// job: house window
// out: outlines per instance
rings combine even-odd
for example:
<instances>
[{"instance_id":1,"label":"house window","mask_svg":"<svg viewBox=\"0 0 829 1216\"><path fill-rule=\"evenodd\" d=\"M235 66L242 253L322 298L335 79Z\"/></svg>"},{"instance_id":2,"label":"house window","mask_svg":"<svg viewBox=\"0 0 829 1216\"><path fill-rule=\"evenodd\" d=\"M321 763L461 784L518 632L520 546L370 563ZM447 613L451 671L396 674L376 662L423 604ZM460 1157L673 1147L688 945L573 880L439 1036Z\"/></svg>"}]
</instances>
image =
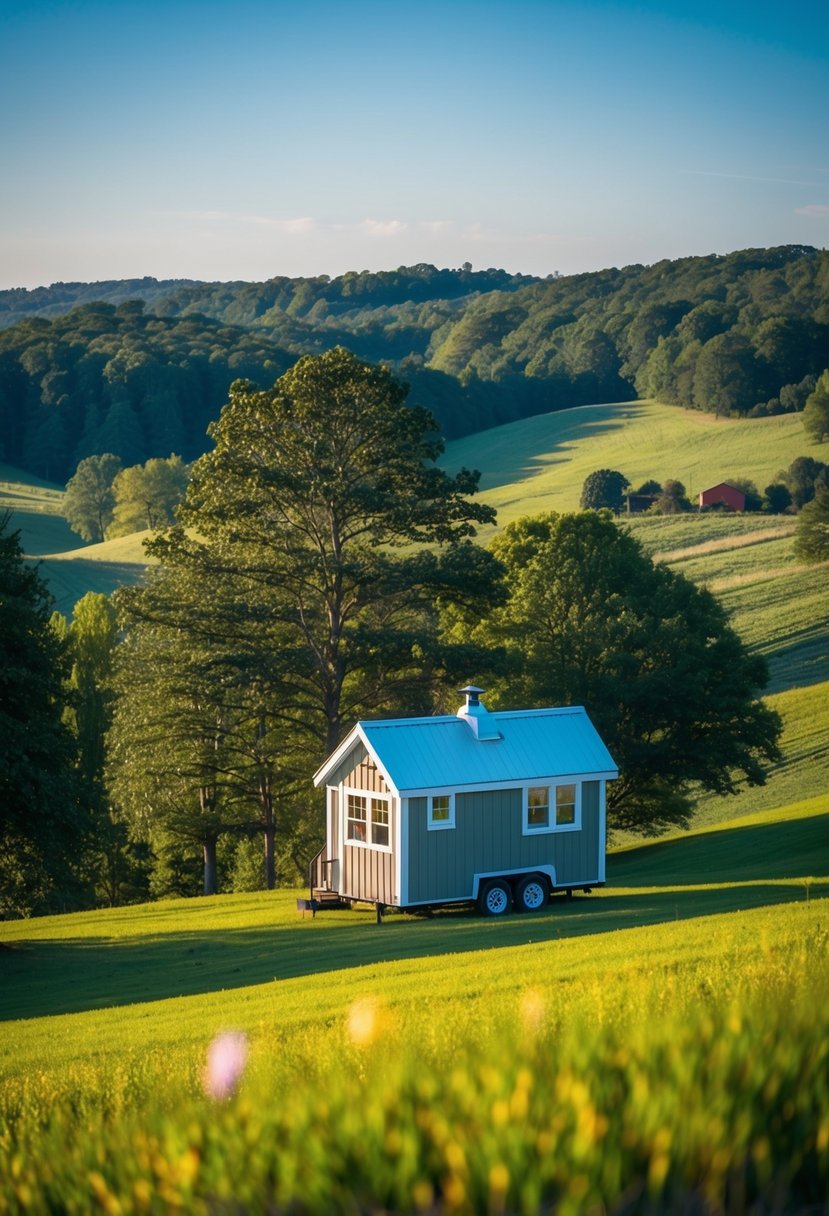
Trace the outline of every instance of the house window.
<instances>
[{"instance_id":1,"label":"house window","mask_svg":"<svg viewBox=\"0 0 829 1216\"><path fill-rule=\"evenodd\" d=\"M347 838L354 841L367 842L367 816L366 797L359 795L348 794L348 809Z\"/></svg>"},{"instance_id":2,"label":"house window","mask_svg":"<svg viewBox=\"0 0 829 1216\"><path fill-rule=\"evenodd\" d=\"M553 832L558 829L565 830L577 830L581 827L580 804L580 785L576 783L563 783L558 785L534 787L529 787L525 792L523 833L527 835L537 833Z\"/></svg>"},{"instance_id":3,"label":"house window","mask_svg":"<svg viewBox=\"0 0 829 1216\"><path fill-rule=\"evenodd\" d=\"M346 806L346 838L348 842L376 847L382 849L389 850L391 845L390 828L390 803L387 797L368 794L348 792Z\"/></svg>"},{"instance_id":4,"label":"house window","mask_svg":"<svg viewBox=\"0 0 829 1216\"><path fill-rule=\"evenodd\" d=\"M428 805L427 826L429 830L455 828L455 814L454 795L450 794L429 796Z\"/></svg>"},{"instance_id":5,"label":"house window","mask_svg":"<svg viewBox=\"0 0 829 1216\"><path fill-rule=\"evenodd\" d=\"M568 784L555 787L556 797L556 826L574 825L576 821L576 784Z\"/></svg>"},{"instance_id":6,"label":"house window","mask_svg":"<svg viewBox=\"0 0 829 1216\"><path fill-rule=\"evenodd\" d=\"M373 844L383 846L389 846L389 808L388 803L385 799L371 798L371 839Z\"/></svg>"},{"instance_id":7,"label":"house window","mask_svg":"<svg viewBox=\"0 0 829 1216\"><path fill-rule=\"evenodd\" d=\"M547 829L550 825L550 787L532 787L528 790L527 803L527 827L532 830Z\"/></svg>"}]
</instances>

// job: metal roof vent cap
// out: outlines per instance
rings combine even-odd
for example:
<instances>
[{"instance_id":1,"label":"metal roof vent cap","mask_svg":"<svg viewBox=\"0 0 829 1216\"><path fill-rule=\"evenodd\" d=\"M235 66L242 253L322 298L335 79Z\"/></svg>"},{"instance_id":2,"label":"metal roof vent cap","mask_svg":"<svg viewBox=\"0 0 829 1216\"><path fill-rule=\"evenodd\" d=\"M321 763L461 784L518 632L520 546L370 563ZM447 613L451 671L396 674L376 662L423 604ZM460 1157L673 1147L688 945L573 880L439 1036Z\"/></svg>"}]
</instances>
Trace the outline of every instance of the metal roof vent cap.
<instances>
[{"instance_id":1,"label":"metal roof vent cap","mask_svg":"<svg viewBox=\"0 0 829 1216\"><path fill-rule=\"evenodd\" d=\"M460 690L466 697L465 703L457 712L457 717L465 721L478 741L495 741L502 738L485 706L480 700L480 696L486 690L470 684Z\"/></svg>"}]
</instances>

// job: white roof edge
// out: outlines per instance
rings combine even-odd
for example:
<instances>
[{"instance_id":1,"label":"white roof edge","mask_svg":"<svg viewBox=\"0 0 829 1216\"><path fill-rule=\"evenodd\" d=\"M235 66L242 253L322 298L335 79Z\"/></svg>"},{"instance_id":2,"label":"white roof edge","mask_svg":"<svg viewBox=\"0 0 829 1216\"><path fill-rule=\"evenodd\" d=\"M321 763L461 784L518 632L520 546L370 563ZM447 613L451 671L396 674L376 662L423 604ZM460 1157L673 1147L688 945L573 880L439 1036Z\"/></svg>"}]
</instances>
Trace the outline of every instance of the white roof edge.
<instances>
[{"instance_id":1,"label":"white roof edge","mask_svg":"<svg viewBox=\"0 0 829 1216\"><path fill-rule=\"evenodd\" d=\"M487 781L442 787L458 793L514 788L519 788L528 783L559 782L569 780L616 780L619 776L619 770L615 768L609 770L593 771L586 773L561 773L549 774L533 773L523 778L513 778L501 780L493 779ZM433 786L402 788L399 792L400 797L422 797L430 795L437 787Z\"/></svg>"},{"instance_id":2,"label":"white roof edge","mask_svg":"<svg viewBox=\"0 0 829 1216\"><path fill-rule=\"evenodd\" d=\"M369 739L362 728L363 724L359 721L348 733L335 750L313 776L314 787L319 787L325 780L332 770L339 765L357 741L361 741L377 767L390 791L395 796L399 798L400 793Z\"/></svg>"}]
</instances>

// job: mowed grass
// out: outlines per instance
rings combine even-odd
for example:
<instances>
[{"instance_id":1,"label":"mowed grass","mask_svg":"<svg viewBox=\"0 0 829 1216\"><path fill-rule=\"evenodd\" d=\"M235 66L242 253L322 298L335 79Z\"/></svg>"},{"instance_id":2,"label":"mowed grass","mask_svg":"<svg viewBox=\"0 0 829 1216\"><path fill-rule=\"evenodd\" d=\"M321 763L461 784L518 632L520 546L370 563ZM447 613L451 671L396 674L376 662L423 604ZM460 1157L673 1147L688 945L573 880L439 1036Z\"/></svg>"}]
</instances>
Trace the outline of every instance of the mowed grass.
<instances>
[{"instance_id":1,"label":"mowed grass","mask_svg":"<svg viewBox=\"0 0 829 1216\"><path fill-rule=\"evenodd\" d=\"M121 1006L305 976L321 977L330 972L406 959L426 959L475 952L547 942L785 902L829 893L829 794L777 812L748 817L727 827L610 856L607 888L587 896L555 896L549 908L533 916L512 916L502 921L480 919L467 907L444 911L431 920L392 913L377 927L370 907L301 917L295 910L295 891L157 903L143 906L8 923L2 927L0 1018L16 1019Z\"/></svg>"},{"instance_id":2,"label":"mowed grass","mask_svg":"<svg viewBox=\"0 0 829 1216\"><path fill-rule=\"evenodd\" d=\"M732 624L748 646L767 657L770 672L769 693L825 682L829 677L829 563L809 567L796 562L792 550L792 533L795 522L788 516L773 517L694 514L674 517L639 517L626 524L648 553L693 581L708 587L731 614Z\"/></svg>"},{"instance_id":3,"label":"mowed grass","mask_svg":"<svg viewBox=\"0 0 829 1216\"><path fill-rule=\"evenodd\" d=\"M682 481L692 499L706 487L739 475L754 480L760 491L799 454L824 459L820 447L804 433L801 416L789 415L763 419L723 419L650 401L590 406L543 415L498 427L448 443L443 463L448 469L463 466L481 470L481 498L497 508L499 527L519 517L552 510L576 511L584 479L597 468L619 469L634 486L652 478L662 482L670 477Z\"/></svg>"},{"instance_id":4,"label":"mowed grass","mask_svg":"<svg viewBox=\"0 0 829 1216\"><path fill-rule=\"evenodd\" d=\"M274 1212L556 1212L821 1211L829 1181L829 1044L828 899L815 899L813 894L782 909L766 907L584 937L481 948L334 970L188 997L11 1024L4 1038L0 1106L0 1211L21 1212L269 1211ZM228 1027L246 1036L251 1053L238 1097L215 1101L201 1092L208 1042ZM392 923L362 925L365 944L387 933ZM332 914L305 931L337 936Z\"/></svg>"},{"instance_id":5,"label":"mowed grass","mask_svg":"<svg viewBox=\"0 0 829 1216\"><path fill-rule=\"evenodd\" d=\"M735 795L724 797L704 793L697 799L693 821L695 826L703 827L732 820L756 812L770 812L806 798L829 794L829 682L790 690L767 697L767 703L782 716L783 730L780 742L783 759L769 768L766 785L745 788Z\"/></svg>"}]
</instances>

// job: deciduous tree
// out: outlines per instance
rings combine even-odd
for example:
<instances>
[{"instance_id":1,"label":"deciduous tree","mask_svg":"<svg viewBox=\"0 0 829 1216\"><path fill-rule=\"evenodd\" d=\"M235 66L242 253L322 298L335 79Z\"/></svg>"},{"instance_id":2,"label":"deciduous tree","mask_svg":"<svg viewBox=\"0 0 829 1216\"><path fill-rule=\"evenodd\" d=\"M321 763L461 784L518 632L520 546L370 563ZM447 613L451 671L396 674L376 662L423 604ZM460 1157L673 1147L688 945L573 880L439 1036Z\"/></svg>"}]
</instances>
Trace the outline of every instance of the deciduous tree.
<instances>
[{"instance_id":1,"label":"deciduous tree","mask_svg":"<svg viewBox=\"0 0 829 1216\"><path fill-rule=\"evenodd\" d=\"M780 717L755 697L767 681L764 659L748 653L714 596L663 566L653 564L632 536L617 528L608 514L548 515L511 523L491 544L506 570L507 603L489 615L475 632L477 638L502 647L512 656L512 673L497 682L494 695L503 706L584 704L618 764L621 778L608 788L608 812L610 825L654 834L672 824L687 824L694 787L724 794L734 792L741 783L760 784L765 780L765 764L777 758Z\"/></svg>"},{"instance_id":2,"label":"deciduous tree","mask_svg":"<svg viewBox=\"0 0 829 1216\"><path fill-rule=\"evenodd\" d=\"M815 563L829 560L829 486L823 483L818 483L814 498L804 505L798 516L794 544L795 555L804 562Z\"/></svg>"},{"instance_id":3,"label":"deciduous tree","mask_svg":"<svg viewBox=\"0 0 829 1216\"><path fill-rule=\"evenodd\" d=\"M334 747L353 718L418 696L435 673L457 677L468 652L439 640L436 619L441 602L485 601L492 592L496 564L485 551L469 542L477 524L494 520L494 510L471 501L479 476L464 469L452 476L434 464L444 448L435 421L425 410L405 405L407 389L384 368L365 363L339 347L319 357L304 357L267 392L237 382L219 422L210 428L216 449L197 462L179 518L199 535L198 542L180 529L152 545L152 552L163 561L196 574L205 586L231 580L237 605L251 604L249 626L263 655L280 648L293 656L292 698L300 728L312 731L317 760Z\"/></svg>"},{"instance_id":4,"label":"deciduous tree","mask_svg":"<svg viewBox=\"0 0 829 1216\"><path fill-rule=\"evenodd\" d=\"M115 498L112 485L121 468L121 460L111 452L87 457L80 461L74 474L68 482L63 503L63 514L72 529L86 541L99 542L103 540L112 521Z\"/></svg>"},{"instance_id":5,"label":"deciduous tree","mask_svg":"<svg viewBox=\"0 0 829 1216\"><path fill-rule=\"evenodd\" d=\"M821 444L829 434L829 368L822 373L813 391L806 400L803 415L803 424L806 431L814 440Z\"/></svg>"},{"instance_id":6,"label":"deciduous tree","mask_svg":"<svg viewBox=\"0 0 829 1216\"><path fill-rule=\"evenodd\" d=\"M600 469L589 474L583 484L580 500L581 509L596 509L607 508L618 514L622 509L624 493L630 487L627 478L619 471L607 469Z\"/></svg>"},{"instance_id":7,"label":"deciduous tree","mask_svg":"<svg viewBox=\"0 0 829 1216\"><path fill-rule=\"evenodd\" d=\"M146 529L155 530L173 524L175 511L185 492L188 478L188 470L178 455L174 454L165 459L154 458L141 465L136 465L122 470L116 477L113 485L114 499L113 521L108 530L108 537L115 537Z\"/></svg>"}]
</instances>

